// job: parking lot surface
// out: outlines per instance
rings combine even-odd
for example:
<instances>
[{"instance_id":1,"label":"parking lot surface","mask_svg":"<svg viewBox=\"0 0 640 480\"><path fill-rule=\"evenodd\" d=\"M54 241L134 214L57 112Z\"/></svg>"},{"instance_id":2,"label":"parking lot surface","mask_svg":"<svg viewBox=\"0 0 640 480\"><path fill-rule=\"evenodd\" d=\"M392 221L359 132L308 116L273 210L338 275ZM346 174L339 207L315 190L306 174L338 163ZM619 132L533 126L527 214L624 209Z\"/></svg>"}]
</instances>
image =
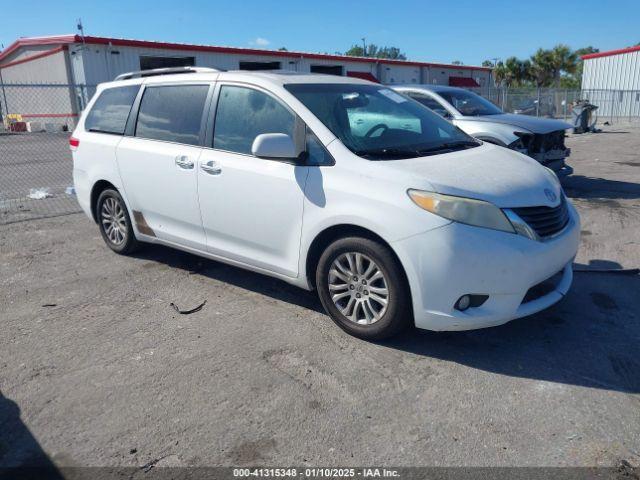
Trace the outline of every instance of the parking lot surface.
<instances>
[{"instance_id":1,"label":"parking lot surface","mask_svg":"<svg viewBox=\"0 0 640 480\"><path fill-rule=\"evenodd\" d=\"M314 295L269 278L161 247L149 247L132 257L115 256L104 244L94 223L81 214L0 225L0 466L51 461L60 466L211 465L345 465L590 466L640 463L640 276L622 273L576 272L573 288L562 302L543 313L491 329L458 333L408 332L390 342L370 343L347 336L323 313ZM609 128L605 133L569 137L575 174L564 182L582 217L582 245L576 261L576 270L635 268L640 266L640 129ZM171 305L189 309L207 300L201 311L180 316Z\"/></svg>"}]
</instances>

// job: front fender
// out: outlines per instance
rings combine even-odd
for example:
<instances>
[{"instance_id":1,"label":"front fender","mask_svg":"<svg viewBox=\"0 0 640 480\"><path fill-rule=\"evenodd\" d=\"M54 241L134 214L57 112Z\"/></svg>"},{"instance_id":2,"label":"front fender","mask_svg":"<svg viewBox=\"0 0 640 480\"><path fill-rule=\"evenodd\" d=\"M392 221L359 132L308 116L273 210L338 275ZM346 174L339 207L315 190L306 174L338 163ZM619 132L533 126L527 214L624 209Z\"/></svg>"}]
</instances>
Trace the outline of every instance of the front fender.
<instances>
[{"instance_id":1,"label":"front fender","mask_svg":"<svg viewBox=\"0 0 640 480\"><path fill-rule=\"evenodd\" d=\"M331 167L310 167L304 190L303 222L300 245L298 286L309 289L306 264L310 249L315 239L324 231L334 226L354 226L370 231L390 245L394 242L441 226L451 222L443 218L421 209L411 202L406 191L410 183L382 175L366 175L367 170L375 170L382 168L382 164L370 163L366 160L351 159L357 165L352 169L346 165L339 169Z\"/></svg>"}]
</instances>

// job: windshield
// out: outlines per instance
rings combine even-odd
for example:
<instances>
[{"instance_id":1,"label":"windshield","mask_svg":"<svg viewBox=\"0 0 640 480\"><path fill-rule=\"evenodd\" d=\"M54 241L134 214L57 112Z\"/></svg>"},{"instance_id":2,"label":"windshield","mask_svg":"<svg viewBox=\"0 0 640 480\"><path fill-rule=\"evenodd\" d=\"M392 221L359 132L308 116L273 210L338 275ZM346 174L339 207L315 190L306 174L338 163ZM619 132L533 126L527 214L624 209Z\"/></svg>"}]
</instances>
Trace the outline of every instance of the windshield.
<instances>
[{"instance_id":1,"label":"windshield","mask_svg":"<svg viewBox=\"0 0 640 480\"><path fill-rule=\"evenodd\" d=\"M464 116L478 116L502 114L503 113L499 108L489 101L482 97L472 92L461 90L451 90L449 91L442 91L436 92L442 97Z\"/></svg>"},{"instance_id":2,"label":"windshield","mask_svg":"<svg viewBox=\"0 0 640 480\"><path fill-rule=\"evenodd\" d=\"M381 86L358 84L289 84L284 86L299 100L350 150L361 157L374 160L410 158L475 147L479 143L450 123L420 104L389 89Z\"/></svg>"}]
</instances>

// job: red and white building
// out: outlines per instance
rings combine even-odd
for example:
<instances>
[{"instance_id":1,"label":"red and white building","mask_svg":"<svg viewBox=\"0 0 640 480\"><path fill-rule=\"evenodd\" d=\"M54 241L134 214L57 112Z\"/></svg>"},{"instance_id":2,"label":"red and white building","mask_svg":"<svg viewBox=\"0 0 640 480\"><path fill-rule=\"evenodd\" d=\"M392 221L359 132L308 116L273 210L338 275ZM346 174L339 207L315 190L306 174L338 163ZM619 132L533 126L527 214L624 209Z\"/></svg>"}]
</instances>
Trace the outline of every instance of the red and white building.
<instances>
[{"instance_id":1,"label":"red and white building","mask_svg":"<svg viewBox=\"0 0 640 480\"><path fill-rule=\"evenodd\" d=\"M110 80L122 73L153 68L189 65L230 70L271 70L278 69L295 71L324 73L362 78L386 84L423 83L458 86L475 89L481 93L491 85L491 69L485 67L463 66L426 62L392 60L311 53L186 44L73 35L21 38L0 53L0 83L5 85L0 91L0 102L3 114L20 114L24 120L31 119L73 118L86 104L98 84ZM48 84L45 94L36 96L25 91L29 84Z\"/></svg>"},{"instance_id":2,"label":"red and white building","mask_svg":"<svg viewBox=\"0 0 640 480\"><path fill-rule=\"evenodd\" d=\"M599 117L613 116L635 118L640 117L640 46L626 48L589 54L582 57L584 63L582 81L582 96L600 107L597 112Z\"/></svg>"}]
</instances>

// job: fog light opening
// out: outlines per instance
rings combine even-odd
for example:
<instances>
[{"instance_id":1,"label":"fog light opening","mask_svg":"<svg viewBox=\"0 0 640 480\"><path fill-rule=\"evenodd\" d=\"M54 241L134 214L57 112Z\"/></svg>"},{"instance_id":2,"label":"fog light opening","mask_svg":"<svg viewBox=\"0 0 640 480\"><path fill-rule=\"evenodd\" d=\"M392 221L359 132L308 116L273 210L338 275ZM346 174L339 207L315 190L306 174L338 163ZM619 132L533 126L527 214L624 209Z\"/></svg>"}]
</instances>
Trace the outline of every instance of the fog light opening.
<instances>
[{"instance_id":1,"label":"fog light opening","mask_svg":"<svg viewBox=\"0 0 640 480\"><path fill-rule=\"evenodd\" d=\"M471 303L471 299L469 295L462 295L457 301L455 305L455 308L461 311L465 311L469 308Z\"/></svg>"},{"instance_id":2,"label":"fog light opening","mask_svg":"<svg viewBox=\"0 0 640 480\"><path fill-rule=\"evenodd\" d=\"M487 295L469 294L465 294L458 299L454 305L454 309L461 311L465 311L470 308L474 307L478 307L485 303L489 296Z\"/></svg>"}]
</instances>

